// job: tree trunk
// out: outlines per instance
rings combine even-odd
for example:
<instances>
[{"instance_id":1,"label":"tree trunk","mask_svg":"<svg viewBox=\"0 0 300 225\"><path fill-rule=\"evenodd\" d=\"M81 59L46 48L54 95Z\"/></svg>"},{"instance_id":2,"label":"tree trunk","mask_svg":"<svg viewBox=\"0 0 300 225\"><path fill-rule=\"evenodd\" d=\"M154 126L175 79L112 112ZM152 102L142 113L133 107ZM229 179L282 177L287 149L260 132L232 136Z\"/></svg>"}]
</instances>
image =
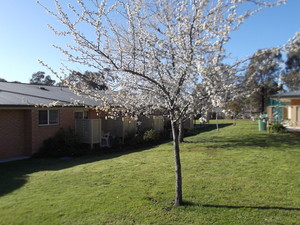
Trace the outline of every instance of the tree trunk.
<instances>
[{"instance_id":1,"label":"tree trunk","mask_svg":"<svg viewBox=\"0 0 300 225\"><path fill-rule=\"evenodd\" d=\"M217 130L219 133L219 129L218 118L218 113L216 113L216 124Z\"/></svg>"},{"instance_id":2,"label":"tree trunk","mask_svg":"<svg viewBox=\"0 0 300 225\"><path fill-rule=\"evenodd\" d=\"M181 144L184 140L183 141L184 135L183 122L181 118L179 121L179 141Z\"/></svg>"},{"instance_id":3,"label":"tree trunk","mask_svg":"<svg viewBox=\"0 0 300 225\"><path fill-rule=\"evenodd\" d=\"M265 104L265 89L263 86L261 89L261 114L265 113L264 112Z\"/></svg>"},{"instance_id":4,"label":"tree trunk","mask_svg":"<svg viewBox=\"0 0 300 225\"><path fill-rule=\"evenodd\" d=\"M179 142L178 125L176 122L172 121L171 122L173 138L174 154L176 180L175 187L175 200L174 204L175 206L179 206L182 205L183 201L182 200L182 182L181 165L180 161Z\"/></svg>"}]
</instances>

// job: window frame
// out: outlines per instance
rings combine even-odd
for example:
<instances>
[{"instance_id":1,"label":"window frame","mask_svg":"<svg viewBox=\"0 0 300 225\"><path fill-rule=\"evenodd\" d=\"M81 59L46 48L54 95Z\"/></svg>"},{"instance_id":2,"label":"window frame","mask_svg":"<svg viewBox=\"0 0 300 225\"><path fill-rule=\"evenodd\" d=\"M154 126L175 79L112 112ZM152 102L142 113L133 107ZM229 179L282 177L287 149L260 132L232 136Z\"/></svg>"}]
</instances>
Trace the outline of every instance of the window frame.
<instances>
[{"instance_id":1,"label":"window frame","mask_svg":"<svg viewBox=\"0 0 300 225\"><path fill-rule=\"evenodd\" d=\"M88 111L86 110L81 110L79 111L75 111L74 114L74 118L75 120L80 119L88 119ZM81 114L80 118L78 118L78 115Z\"/></svg>"},{"instance_id":2,"label":"window frame","mask_svg":"<svg viewBox=\"0 0 300 225\"><path fill-rule=\"evenodd\" d=\"M59 125L60 119L60 111L57 109L40 109L42 110L38 110L38 125L41 126L48 126ZM41 123L41 118L39 117L41 117L40 113L45 111L47 112L46 117L47 117L46 119L46 123ZM56 112L57 114L57 116L55 116L55 122L52 122L53 118L50 118L54 115L51 115L51 112ZM45 119L44 120L45 122Z\"/></svg>"}]
</instances>

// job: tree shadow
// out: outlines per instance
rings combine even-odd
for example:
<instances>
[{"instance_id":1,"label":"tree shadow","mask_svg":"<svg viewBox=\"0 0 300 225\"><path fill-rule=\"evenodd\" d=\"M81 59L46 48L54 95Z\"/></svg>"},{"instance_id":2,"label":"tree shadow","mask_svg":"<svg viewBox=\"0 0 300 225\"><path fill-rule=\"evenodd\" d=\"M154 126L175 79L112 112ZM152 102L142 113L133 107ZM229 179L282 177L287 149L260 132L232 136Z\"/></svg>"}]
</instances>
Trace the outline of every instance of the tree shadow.
<instances>
[{"instance_id":1,"label":"tree shadow","mask_svg":"<svg viewBox=\"0 0 300 225\"><path fill-rule=\"evenodd\" d=\"M209 132L213 130L217 130L216 124L207 124L203 125L196 125L192 133L185 135L185 137L188 137L200 134L201 133ZM218 125L219 127L219 129L225 128L225 127L233 125L233 123L223 123ZM194 141L184 140L185 143L198 143L200 142Z\"/></svg>"},{"instance_id":2,"label":"tree shadow","mask_svg":"<svg viewBox=\"0 0 300 225\"><path fill-rule=\"evenodd\" d=\"M281 134L269 133L265 132L263 133L250 133L252 134L237 137L233 137L235 136L225 138L223 137L214 137L213 142L208 142L206 139L202 140L184 140L185 143L206 143L205 148L235 148L239 149L243 147L263 147L261 148L268 147L277 147L278 151L287 150L289 149L283 149L278 147L286 145L293 147L300 147L299 135L293 134L289 134L285 133ZM217 129L215 124L208 124L207 126L201 127L196 128L196 134L204 133L205 132L209 132ZM233 123L225 123L223 124L219 124L220 129L233 125Z\"/></svg>"},{"instance_id":3,"label":"tree shadow","mask_svg":"<svg viewBox=\"0 0 300 225\"><path fill-rule=\"evenodd\" d=\"M217 125L215 124L207 124L203 126L198 128L196 126L196 130L199 130L199 132L208 132L213 130L217 130ZM233 125L233 123L222 123L218 125L219 129L227 127Z\"/></svg>"},{"instance_id":4,"label":"tree shadow","mask_svg":"<svg viewBox=\"0 0 300 225\"><path fill-rule=\"evenodd\" d=\"M80 165L91 163L99 161L107 160L136 152L137 152L146 150L154 146L147 147L131 149L129 150L127 149L123 151L109 152L106 150L102 152L94 153L92 155L88 155L79 157L47 158L34 158L17 161L8 162L0 163L0 197L10 193L17 189L21 188L23 186L27 183L29 175L36 172L45 171L57 171L73 167Z\"/></svg>"},{"instance_id":5,"label":"tree shadow","mask_svg":"<svg viewBox=\"0 0 300 225\"><path fill-rule=\"evenodd\" d=\"M240 149L244 147L259 147L263 148L270 147L276 148L276 150L281 151L289 150L291 146L292 147L299 147L300 150L300 144L299 137L290 135L289 136L285 135L277 135L266 133L266 135L259 135L251 134L236 138L233 138L235 137L223 139L225 138L215 138L212 144L205 145L206 148L219 148L236 149Z\"/></svg>"},{"instance_id":6,"label":"tree shadow","mask_svg":"<svg viewBox=\"0 0 300 225\"><path fill-rule=\"evenodd\" d=\"M294 207L288 207L270 206L245 206L227 205L222 205L206 204L202 204L186 201L184 202L184 206L196 206L208 208L216 208L233 209L255 209L268 210L272 209L279 210L298 211L300 211L300 208Z\"/></svg>"}]
</instances>

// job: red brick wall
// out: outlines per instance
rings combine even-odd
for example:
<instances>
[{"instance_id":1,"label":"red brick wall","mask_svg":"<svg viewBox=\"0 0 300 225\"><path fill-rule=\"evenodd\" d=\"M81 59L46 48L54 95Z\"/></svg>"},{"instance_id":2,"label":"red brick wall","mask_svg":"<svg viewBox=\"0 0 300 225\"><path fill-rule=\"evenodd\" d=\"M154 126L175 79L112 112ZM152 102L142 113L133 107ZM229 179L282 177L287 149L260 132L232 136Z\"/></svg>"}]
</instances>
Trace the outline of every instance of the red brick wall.
<instances>
[{"instance_id":1,"label":"red brick wall","mask_svg":"<svg viewBox=\"0 0 300 225\"><path fill-rule=\"evenodd\" d=\"M7 158L20 156L29 155L30 152L26 143L28 136L26 122L25 122L28 118L29 110L0 110L0 158Z\"/></svg>"},{"instance_id":2,"label":"red brick wall","mask_svg":"<svg viewBox=\"0 0 300 225\"><path fill-rule=\"evenodd\" d=\"M78 109L62 108L59 109L59 124L55 125L38 125L39 118L39 114L38 109L34 109L22 110L23 109L6 110L0 109L0 158L7 158L27 155L31 155L37 152L42 145L43 141L53 136L58 132L60 128L69 129L69 128L74 129L75 127L75 121L74 112ZM97 114L91 110L89 113L89 118L96 118ZM41 109L45 111L45 108Z\"/></svg>"},{"instance_id":3,"label":"red brick wall","mask_svg":"<svg viewBox=\"0 0 300 225\"><path fill-rule=\"evenodd\" d=\"M100 114L95 111L96 110L89 110L88 113L88 118L91 119L98 119Z\"/></svg>"},{"instance_id":4,"label":"red brick wall","mask_svg":"<svg viewBox=\"0 0 300 225\"><path fill-rule=\"evenodd\" d=\"M300 99L292 99L291 101L291 105L300 105Z\"/></svg>"},{"instance_id":5,"label":"red brick wall","mask_svg":"<svg viewBox=\"0 0 300 225\"><path fill-rule=\"evenodd\" d=\"M32 153L36 153L42 145L43 141L55 135L60 129L60 128L69 129L69 128L74 129L75 127L74 109L62 108L60 109L59 110L59 124L55 125L39 125L38 122L38 115L39 117L38 109L34 110L32 110L32 123L31 127L32 133L32 142L31 146L32 150Z\"/></svg>"}]
</instances>

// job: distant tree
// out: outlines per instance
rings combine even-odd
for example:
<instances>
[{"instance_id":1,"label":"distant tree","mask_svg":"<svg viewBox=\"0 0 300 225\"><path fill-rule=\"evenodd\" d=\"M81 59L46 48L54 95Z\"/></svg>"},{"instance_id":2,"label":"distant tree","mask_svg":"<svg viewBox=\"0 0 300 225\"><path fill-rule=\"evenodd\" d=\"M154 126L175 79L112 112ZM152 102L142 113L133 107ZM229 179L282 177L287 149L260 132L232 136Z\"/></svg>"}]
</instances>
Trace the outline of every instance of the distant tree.
<instances>
[{"instance_id":1,"label":"distant tree","mask_svg":"<svg viewBox=\"0 0 300 225\"><path fill-rule=\"evenodd\" d=\"M288 49L287 58L285 62L285 69L282 74L282 79L287 88L291 91L300 89L300 40L296 40L298 41L293 42L291 46Z\"/></svg>"},{"instance_id":2,"label":"distant tree","mask_svg":"<svg viewBox=\"0 0 300 225\"><path fill-rule=\"evenodd\" d=\"M73 72L69 74L70 75L66 77L62 80L62 84L73 87L76 87L76 89L80 89L84 88L83 85L84 84L90 88L90 89L99 90L107 90L107 87L104 82L104 76L103 72L96 72L86 71L83 73L77 71L73 71ZM109 71L105 71L106 74Z\"/></svg>"},{"instance_id":3,"label":"distant tree","mask_svg":"<svg viewBox=\"0 0 300 225\"><path fill-rule=\"evenodd\" d=\"M258 111L258 107L260 104L260 98L259 100L256 96L255 97L253 93L251 96L243 98L243 100L242 109L244 113L250 113L251 116L252 114L253 113L257 113Z\"/></svg>"},{"instance_id":4,"label":"distant tree","mask_svg":"<svg viewBox=\"0 0 300 225\"><path fill-rule=\"evenodd\" d=\"M41 71L39 71L37 72L33 74L32 73L32 78L30 80L30 84L34 84L45 85L52 86L54 85L56 81L51 79L51 77L49 75L45 76L45 72Z\"/></svg>"},{"instance_id":5,"label":"distant tree","mask_svg":"<svg viewBox=\"0 0 300 225\"><path fill-rule=\"evenodd\" d=\"M205 74L202 85L207 86L213 86L214 88L210 90L206 90L209 94L208 93L209 98L207 100L205 108L211 112L213 112L213 116L216 120L216 127L219 132L219 126L218 117L220 113L222 113L225 108L226 103L239 96L240 87L239 83L238 76L236 76L236 69L229 65L222 63L218 64L220 65L210 66L206 67L202 74ZM246 94L247 90L243 89L243 94Z\"/></svg>"},{"instance_id":6,"label":"distant tree","mask_svg":"<svg viewBox=\"0 0 300 225\"><path fill-rule=\"evenodd\" d=\"M258 50L252 57L246 71L246 76L249 80L249 87L252 91L253 94L250 96L256 101L252 101L258 103L257 107L260 112L264 113L270 97L273 94L277 93L280 88L278 86L277 79L279 76L281 70L280 65L281 60L282 56L279 50L274 48L266 49Z\"/></svg>"},{"instance_id":7,"label":"distant tree","mask_svg":"<svg viewBox=\"0 0 300 225\"><path fill-rule=\"evenodd\" d=\"M237 116L241 113L242 109L241 103L237 101L232 101L234 102L231 102L226 105L226 109L227 113L228 113L232 116L235 121L234 125L235 123L236 125L236 120Z\"/></svg>"},{"instance_id":8,"label":"distant tree","mask_svg":"<svg viewBox=\"0 0 300 225\"><path fill-rule=\"evenodd\" d=\"M6 82L8 81L3 78L0 78L0 82Z\"/></svg>"},{"instance_id":9,"label":"distant tree","mask_svg":"<svg viewBox=\"0 0 300 225\"><path fill-rule=\"evenodd\" d=\"M56 81L52 79L51 78L48 74L44 79L44 81L43 81L45 85L51 86L55 86L54 85Z\"/></svg>"}]
</instances>

